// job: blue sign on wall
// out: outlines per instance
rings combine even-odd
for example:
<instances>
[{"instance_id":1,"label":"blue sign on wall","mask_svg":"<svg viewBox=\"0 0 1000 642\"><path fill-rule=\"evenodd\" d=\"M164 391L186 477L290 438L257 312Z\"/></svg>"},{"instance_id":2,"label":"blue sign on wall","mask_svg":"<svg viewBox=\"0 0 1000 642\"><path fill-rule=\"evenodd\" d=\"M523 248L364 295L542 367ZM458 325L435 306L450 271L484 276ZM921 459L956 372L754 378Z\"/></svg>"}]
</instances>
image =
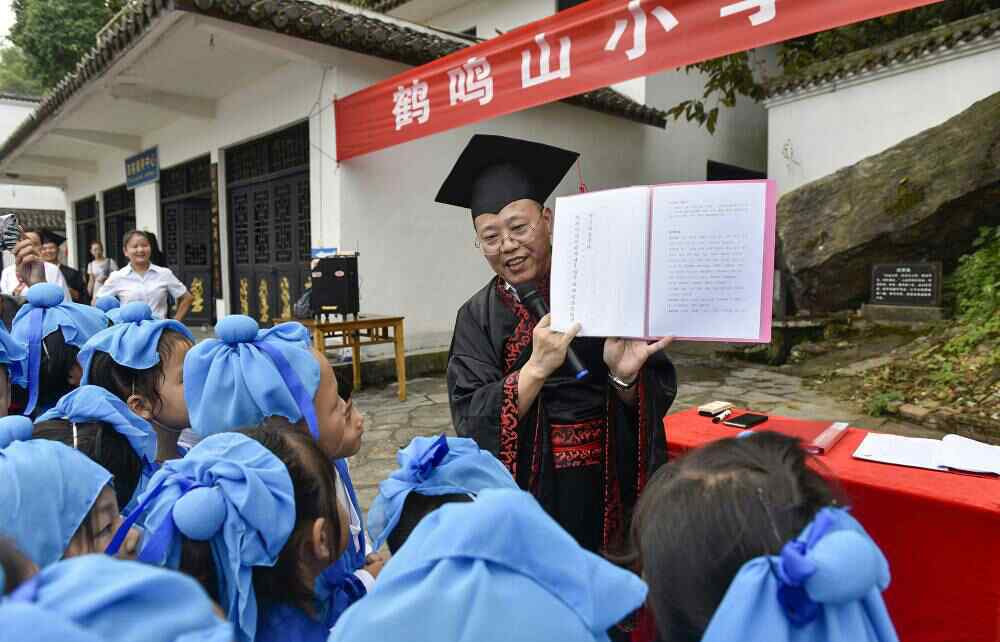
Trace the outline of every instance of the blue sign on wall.
<instances>
[{"instance_id":1,"label":"blue sign on wall","mask_svg":"<svg viewBox=\"0 0 1000 642\"><path fill-rule=\"evenodd\" d=\"M132 189L146 183L159 180L160 176L160 168L158 158L158 148L154 147L126 159L125 164L126 180L127 188Z\"/></svg>"}]
</instances>

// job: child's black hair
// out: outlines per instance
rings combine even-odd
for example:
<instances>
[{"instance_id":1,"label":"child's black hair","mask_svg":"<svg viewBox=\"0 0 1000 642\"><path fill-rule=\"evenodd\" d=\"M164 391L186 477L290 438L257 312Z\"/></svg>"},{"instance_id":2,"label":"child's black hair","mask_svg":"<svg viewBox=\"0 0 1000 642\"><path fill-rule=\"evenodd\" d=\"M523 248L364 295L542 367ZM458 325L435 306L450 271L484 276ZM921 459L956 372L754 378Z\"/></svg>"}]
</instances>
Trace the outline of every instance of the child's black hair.
<instances>
[{"instance_id":1,"label":"child's black hair","mask_svg":"<svg viewBox=\"0 0 1000 642\"><path fill-rule=\"evenodd\" d=\"M79 348L65 342L63 334L60 330L56 330L42 340L41 354L38 385L38 398L34 415L39 415L46 409L55 405L61 397L73 390L76 386L69 384L70 370L76 365ZM25 391L24 400L28 399Z\"/></svg>"},{"instance_id":2,"label":"child's black hair","mask_svg":"<svg viewBox=\"0 0 1000 642\"><path fill-rule=\"evenodd\" d=\"M2 567L4 581L0 588L0 594L6 595L12 592L31 577L33 569L33 565L29 558L20 551L9 538L0 537L0 567Z\"/></svg>"},{"instance_id":3,"label":"child's black hair","mask_svg":"<svg viewBox=\"0 0 1000 642\"><path fill-rule=\"evenodd\" d=\"M341 555L338 550L343 530L350 526L340 523L336 487L336 470L309 435L298 431L264 425L239 431L260 443L284 463L287 468L295 490L296 526L273 567L259 566L253 568L253 583L257 598L262 605L291 604L308 613L314 610L314 587L303 583L300 577L301 556L312 533L312 523L319 518L326 518L328 540L335 551L333 561Z\"/></svg>"},{"instance_id":4,"label":"child's black hair","mask_svg":"<svg viewBox=\"0 0 1000 642\"><path fill-rule=\"evenodd\" d=\"M422 519L435 510L448 503L458 503L474 501L471 497L465 494L424 495L416 492L411 492L407 496L398 522L389 535L386 540L390 553L394 554L406 541Z\"/></svg>"},{"instance_id":5,"label":"child's black hair","mask_svg":"<svg viewBox=\"0 0 1000 642\"><path fill-rule=\"evenodd\" d=\"M661 639L676 642L697 642L701 637L739 569L752 558L779 553L784 544L799 534L821 508L837 503L835 491L808 463L808 457L795 438L765 431L746 438L728 438L710 444L668 464L654 474L638 503L631 528L634 558L650 588L647 604L651 607Z\"/></svg>"},{"instance_id":6,"label":"child's black hair","mask_svg":"<svg viewBox=\"0 0 1000 642\"><path fill-rule=\"evenodd\" d=\"M180 345L192 345L188 338L176 330L167 329L161 334L157 347L160 359L156 365L149 369L139 370L120 365L107 352L95 351L91 359L87 382L92 385L100 386L126 402L133 393L149 400L153 413L157 413L162 401L159 390L164 380L164 365Z\"/></svg>"},{"instance_id":7,"label":"child's black hair","mask_svg":"<svg viewBox=\"0 0 1000 642\"><path fill-rule=\"evenodd\" d=\"M119 509L124 509L132 497L141 477L143 463L126 438L117 432L108 423L93 421L76 423L76 433L74 437L73 423L64 419L54 419L35 424L33 431L33 438L57 441L76 449L109 471L113 476L115 491Z\"/></svg>"}]
</instances>

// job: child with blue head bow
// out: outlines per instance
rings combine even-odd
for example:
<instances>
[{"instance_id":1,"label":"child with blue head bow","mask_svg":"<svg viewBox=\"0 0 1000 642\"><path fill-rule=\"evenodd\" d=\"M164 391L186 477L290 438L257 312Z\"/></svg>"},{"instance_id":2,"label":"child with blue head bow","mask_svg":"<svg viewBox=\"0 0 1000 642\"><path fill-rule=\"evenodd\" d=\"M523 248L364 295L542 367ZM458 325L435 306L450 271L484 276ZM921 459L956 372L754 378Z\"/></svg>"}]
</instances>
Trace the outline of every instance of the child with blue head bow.
<instances>
[{"instance_id":1,"label":"child with blue head bow","mask_svg":"<svg viewBox=\"0 0 1000 642\"><path fill-rule=\"evenodd\" d=\"M132 302L119 309L119 322L91 337L80 351L78 357L83 373L82 383L95 385L107 390L127 405L132 412L151 424L156 432L156 451L152 461L160 462L181 457L186 451L179 446L181 434L190 424L187 407L184 397L183 362L194 343L193 334L179 321L154 319L150 307L143 302Z\"/></svg>"},{"instance_id":2,"label":"child with blue head bow","mask_svg":"<svg viewBox=\"0 0 1000 642\"><path fill-rule=\"evenodd\" d=\"M518 489L483 489L474 502L448 504L426 516L387 565L371 593L345 612L329 637L330 642L361 640L406 640L412 642L445 642L471 640L478 642L608 642L608 631L642 605L648 591L641 578L584 549L550 517L531 495Z\"/></svg>"},{"instance_id":3,"label":"child with blue head bow","mask_svg":"<svg viewBox=\"0 0 1000 642\"><path fill-rule=\"evenodd\" d=\"M9 538L38 566L43 567L65 557L77 556L105 550L122 521L109 472L83 454L63 444L47 440L30 440L33 425L25 416L10 416L0 420L0 535ZM130 547L135 545L134 535L127 533Z\"/></svg>"},{"instance_id":4,"label":"child with blue head bow","mask_svg":"<svg viewBox=\"0 0 1000 642\"><path fill-rule=\"evenodd\" d=\"M728 642L735 639L753 642L899 642L881 595L890 582L887 559L857 521L839 503L827 483L810 467L797 439L766 432L717 441L665 466L653 476L640 499L632 522L632 541L650 591L648 601L661 639L677 642Z\"/></svg>"},{"instance_id":5,"label":"child with blue head bow","mask_svg":"<svg viewBox=\"0 0 1000 642\"><path fill-rule=\"evenodd\" d=\"M336 468L339 494L345 506L350 524L348 549L324 575L328 587L349 603L369 590L383 563L372 547L363 526L361 509L353 488L346 460L360 449L363 424L362 416L338 392L338 382L326 357L313 349L310 332L299 323L284 323L263 331L252 318L233 314L216 324L216 338L203 341L191 349L184 362L185 397L193 430L201 437L265 423L310 435Z\"/></svg>"},{"instance_id":6,"label":"child with blue head bow","mask_svg":"<svg viewBox=\"0 0 1000 642\"><path fill-rule=\"evenodd\" d=\"M28 353L24 343L13 338L1 324L0 326L0 417L6 416L13 402L13 386L25 387L27 379L27 367Z\"/></svg>"},{"instance_id":7,"label":"child with blue head bow","mask_svg":"<svg viewBox=\"0 0 1000 642\"><path fill-rule=\"evenodd\" d=\"M133 524L141 522L146 534L138 559L143 562L180 570L198 580L212 598L219 603L236 629L238 642L255 641L258 617L256 595L253 586L254 567L274 565L296 525L296 490L285 464L260 443L240 433L225 433L211 436L198 443L184 458L168 461L155 473L146 490L138 499L138 506L126 519L106 551L113 556Z\"/></svg>"},{"instance_id":8,"label":"child with blue head bow","mask_svg":"<svg viewBox=\"0 0 1000 642\"><path fill-rule=\"evenodd\" d=\"M34 438L49 439L62 442L83 453L112 473L118 503L123 513L127 513L133 506L135 497L144 490L156 467L154 463L157 446L157 436L150 424L130 411L121 400L106 390L96 386L84 385L61 398L53 408L43 414L35 421Z\"/></svg>"},{"instance_id":9,"label":"child with blue head bow","mask_svg":"<svg viewBox=\"0 0 1000 642\"><path fill-rule=\"evenodd\" d=\"M474 440L466 438L418 437L397 454L398 469L379 485L379 491L372 504L368 514L368 526L374 537L374 546L379 549L385 542L394 555L423 518L446 503L471 502L482 491L488 489L518 489L517 485L507 469L491 453L480 449Z\"/></svg>"},{"instance_id":10,"label":"child with blue head bow","mask_svg":"<svg viewBox=\"0 0 1000 642\"><path fill-rule=\"evenodd\" d=\"M233 626L215 615L213 603L197 583L183 574L129 561L116 560L103 555L88 555L53 563L22 582L8 594L0 607L1 618L0 639L20 642L39 640L64 642L96 639L112 642L233 642ZM54 637L56 630L41 635L45 629L31 631L28 637L4 637L13 623L7 619L6 614L28 617L28 611L4 611L11 606L31 608L46 614L51 622L73 623L76 632L68 638ZM93 637L77 638L80 630Z\"/></svg>"},{"instance_id":11,"label":"child with blue head bow","mask_svg":"<svg viewBox=\"0 0 1000 642\"><path fill-rule=\"evenodd\" d=\"M79 385L83 373L76 360L79 350L88 339L108 326L103 313L93 307L64 300L65 293L61 287L48 283L39 283L27 290L27 303L20 308L14 320L11 334L16 340L25 344L28 354L26 379L27 393L24 415L37 416L52 406L62 396Z\"/></svg>"},{"instance_id":12,"label":"child with blue head bow","mask_svg":"<svg viewBox=\"0 0 1000 642\"><path fill-rule=\"evenodd\" d=\"M328 585L322 575L346 550L350 533L350 525L346 507L337 497L337 473L324 454L307 434L284 427L263 426L241 432L262 444L285 464L295 489L295 528L273 566L254 567L253 582L260 610L255 642L325 642L329 632L346 606L364 594L364 587L356 586L357 594L347 595L341 589L343 584Z\"/></svg>"}]
</instances>

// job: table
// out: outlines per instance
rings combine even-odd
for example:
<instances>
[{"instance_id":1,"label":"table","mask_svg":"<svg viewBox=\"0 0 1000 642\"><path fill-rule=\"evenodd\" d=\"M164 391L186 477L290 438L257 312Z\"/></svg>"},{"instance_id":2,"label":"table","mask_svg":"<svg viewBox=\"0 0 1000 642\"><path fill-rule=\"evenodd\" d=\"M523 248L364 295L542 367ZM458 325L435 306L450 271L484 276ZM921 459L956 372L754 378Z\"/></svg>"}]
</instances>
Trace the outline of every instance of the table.
<instances>
[{"instance_id":1,"label":"table","mask_svg":"<svg viewBox=\"0 0 1000 642\"><path fill-rule=\"evenodd\" d=\"M333 348L351 347L352 353L353 386L355 390L361 389L361 347L393 343L395 348L395 361L399 400L406 401L406 372L404 338L404 317L373 314L361 314L358 318L334 321L322 317L301 322L312 332L314 347L325 356L328 346L327 341L333 339Z\"/></svg>"},{"instance_id":2,"label":"table","mask_svg":"<svg viewBox=\"0 0 1000 642\"><path fill-rule=\"evenodd\" d=\"M852 512L883 550L889 561L892 581L884 596L901 642L1000 642L1000 482L999 478L924 470L853 459L852 455L868 431L852 428L830 452L816 458L819 471L837 480L852 502ZM664 418L669 453L671 457L718 439L736 435L740 430L713 423L694 408ZM755 430L759 430L827 425L831 422L813 422L774 416Z\"/></svg>"}]
</instances>

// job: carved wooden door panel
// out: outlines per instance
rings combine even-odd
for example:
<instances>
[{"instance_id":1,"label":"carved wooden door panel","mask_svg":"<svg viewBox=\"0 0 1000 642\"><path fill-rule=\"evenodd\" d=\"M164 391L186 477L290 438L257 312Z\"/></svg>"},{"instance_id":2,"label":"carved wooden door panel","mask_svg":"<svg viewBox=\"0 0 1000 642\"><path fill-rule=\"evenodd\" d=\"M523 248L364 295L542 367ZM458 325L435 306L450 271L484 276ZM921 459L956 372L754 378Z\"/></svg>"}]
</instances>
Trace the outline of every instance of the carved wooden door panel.
<instances>
[{"instance_id":1,"label":"carved wooden door panel","mask_svg":"<svg viewBox=\"0 0 1000 642\"><path fill-rule=\"evenodd\" d=\"M232 312L253 316L263 325L292 318L292 308L307 283L311 253L310 196L308 161L308 125L303 123L264 138L244 144L226 152L230 256L232 287Z\"/></svg>"},{"instance_id":2,"label":"carved wooden door panel","mask_svg":"<svg viewBox=\"0 0 1000 642\"><path fill-rule=\"evenodd\" d=\"M208 196L187 198L163 205L163 248L169 268L187 287L193 298L192 306L185 322L211 324L214 320L216 294L212 277L213 262L212 239L211 202Z\"/></svg>"}]
</instances>

